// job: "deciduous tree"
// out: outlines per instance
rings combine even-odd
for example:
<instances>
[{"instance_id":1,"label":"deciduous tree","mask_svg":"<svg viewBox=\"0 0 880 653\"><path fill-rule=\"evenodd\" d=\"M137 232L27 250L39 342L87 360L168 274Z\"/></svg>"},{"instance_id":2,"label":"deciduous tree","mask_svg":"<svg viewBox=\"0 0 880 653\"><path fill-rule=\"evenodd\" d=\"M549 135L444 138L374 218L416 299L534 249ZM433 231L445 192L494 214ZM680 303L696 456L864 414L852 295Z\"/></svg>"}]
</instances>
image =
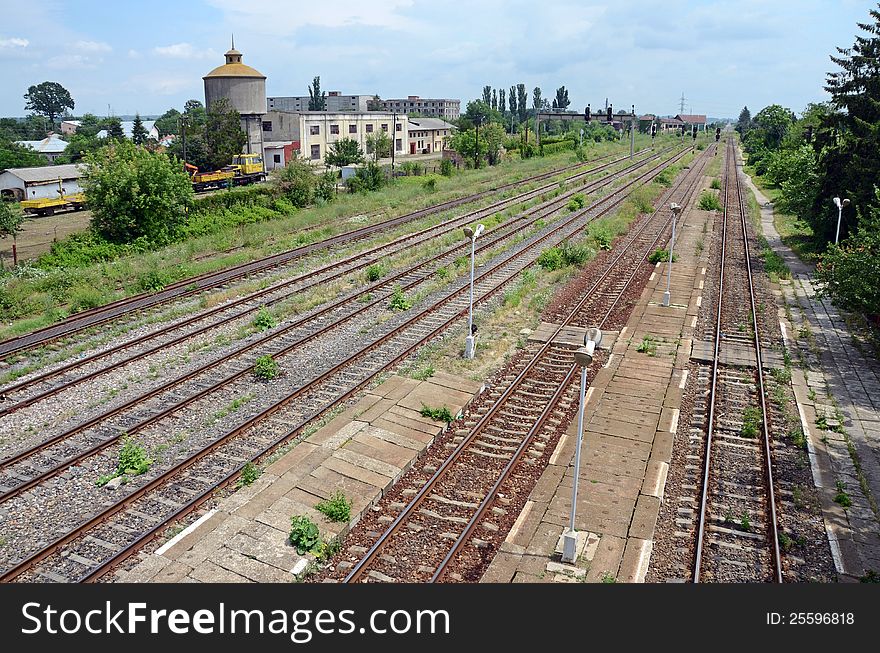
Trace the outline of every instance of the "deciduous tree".
<instances>
[{"instance_id":1,"label":"deciduous tree","mask_svg":"<svg viewBox=\"0 0 880 653\"><path fill-rule=\"evenodd\" d=\"M68 90L58 83L46 81L37 85L30 86L24 96L26 100L25 109L30 110L47 117L52 127L56 123L56 118L64 114L65 110L74 108L75 104Z\"/></svg>"},{"instance_id":2,"label":"deciduous tree","mask_svg":"<svg viewBox=\"0 0 880 653\"><path fill-rule=\"evenodd\" d=\"M320 76L315 76L312 85L309 86L309 94L310 98L308 106L310 111L326 111L326 92L321 92L320 81Z\"/></svg>"},{"instance_id":3,"label":"deciduous tree","mask_svg":"<svg viewBox=\"0 0 880 653\"><path fill-rule=\"evenodd\" d=\"M543 107L542 100L542 93L541 88L536 86L533 90L533 107L536 111L540 111Z\"/></svg>"},{"instance_id":4,"label":"deciduous tree","mask_svg":"<svg viewBox=\"0 0 880 653\"><path fill-rule=\"evenodd\" d=\"M221 98L211 104L207 116L207 121L204 133L208 151L207 155L209 166L213 169L218 169L230 164L233 157L241 152L247 138L241 127L241 120L239 112L233 107L227 98Z\"/></svg>"},{"instance_id":5,"label":"deciduous tree","mask_svg":"<svg viewBox=\"0 0 880 653\"><path fill-rule=\"evenodd\" d=\"M325 164L340 167L357 163L362 163L364 160L364 153L356 140L349 138L344 138L335 142L330 145L329 151L325 157Z\"/></svg>"},{"instance_id":6,"label":"deciduous tree","mask_svg":"<svg viewBox=\"0 0 880 653\"><path fill-rule=\"evenodd\" d=\"M527 98L528 100L525 84L521 83L516 86L517 98L517 110L520 121L524 121L528 115L527 110Z\"/></svg>"}]
</instances>

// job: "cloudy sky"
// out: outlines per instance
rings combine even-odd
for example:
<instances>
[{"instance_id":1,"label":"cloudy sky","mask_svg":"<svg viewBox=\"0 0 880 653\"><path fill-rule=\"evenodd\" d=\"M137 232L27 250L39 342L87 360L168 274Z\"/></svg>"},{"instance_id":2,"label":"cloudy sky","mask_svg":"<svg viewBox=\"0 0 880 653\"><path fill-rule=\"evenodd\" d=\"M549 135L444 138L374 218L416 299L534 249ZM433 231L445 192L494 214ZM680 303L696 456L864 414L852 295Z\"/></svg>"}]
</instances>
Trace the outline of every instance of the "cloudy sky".
<instances>
[{"instance_id":1,"label":"cloudy sky","mask_svg":"<svg viewBox=\"0 0 880 653\"><path fill-rule=\"evenodd\" d=\"M480 0L458 3L429 0L209 0L121 2L102 0L0 0L0 116L25 115L23 95L31 84L55 80L69 89L76 103L75 114L159 114L193 97L204 101L202 76L221 63L232 33L245 62L267 75L267 95L305 95L313 76L321 75L322 89L394 97L454 97L466 101L479 96L484 85L507 88L521 81L530 89L537 85L551 98L557 86L566 85L574 109L604 104L606 96L617 107L635 106L639 113L677 114L682 93L688 112L735 118L744 104L754 111L776 101L798 112L809 102L827 99L821 88L835 47L848 47L876 4L867 0L756 0L728 1L672 0L558 1Z\"/></svg>"}]
</instances>

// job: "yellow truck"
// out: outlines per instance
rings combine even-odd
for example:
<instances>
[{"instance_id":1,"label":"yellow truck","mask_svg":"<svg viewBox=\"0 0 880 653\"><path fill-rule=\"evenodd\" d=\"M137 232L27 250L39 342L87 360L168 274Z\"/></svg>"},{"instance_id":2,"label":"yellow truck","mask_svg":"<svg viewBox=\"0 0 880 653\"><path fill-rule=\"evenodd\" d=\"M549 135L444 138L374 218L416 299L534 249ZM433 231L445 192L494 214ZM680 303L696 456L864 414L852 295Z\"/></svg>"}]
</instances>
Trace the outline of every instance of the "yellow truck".
<instances>
[{"instance_id":1,"label":"yellow truck","mask_svg":"<svg viewBox=\"0 0 880 653\"><path fill-rule=\"evenodd\" d=\"M25 213L34 214L40 216L48 216L52 215L57 211L73 210L78 211L84 209L86 201L84 193L80 192L79 193L67 194L62 184L62 180L59 178L58 183L59 187L57 191L59 197L25 200L20 203L22 209Z\"/></svg>"}]
</instances>

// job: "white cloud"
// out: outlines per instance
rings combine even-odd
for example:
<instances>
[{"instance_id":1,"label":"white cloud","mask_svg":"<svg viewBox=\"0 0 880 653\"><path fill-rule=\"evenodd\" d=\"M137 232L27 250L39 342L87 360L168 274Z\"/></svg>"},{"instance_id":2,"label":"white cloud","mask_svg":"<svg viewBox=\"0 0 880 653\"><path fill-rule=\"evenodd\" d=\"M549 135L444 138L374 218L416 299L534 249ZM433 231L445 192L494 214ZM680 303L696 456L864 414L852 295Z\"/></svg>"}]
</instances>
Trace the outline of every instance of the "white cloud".
<instances>
[{"instance_id":1,"label":"white cloud","mask_svg":"<svg viewBox=\"0 0 880 653\"><path fill-rule=\"evenodd\" d=\"M108 43L101 42L82 40L74 42L74 48L81 51L88 52L108 52L112 51L112 47Z\"/></svg>"},{"instance_id":2,"label":"white cloud","mask_svg":"<svg viewBox=\"0 0 880 653\"><path fill-rule=\"evenodd\" d=\"M400 10L412 7L415 0L326 0L322 2L297 3L293 11L289 0L262 0L258 3L244 3L239 0L208 0L208 3L223 11L232 25L245 27L254 33L289 34L305 26L338 27L356 25L365 25L400 30L425 29L418 22L402 14Z\"/></svg>"},{"instance_id":3,"label":"white cloud","mask_svg":"<svg viewBox=\"0 0 880 653\"><path fill-rule=\"evenodd\" d=\"M53 69L60 70L67 70L88 69L95 68L97 64L103 61L100 59L93 59L89 57L81 55L68 55L59 55L51 58L46 61L46 66Z\"/></svg>"},{"instance_id":4,"label":"white cloud","mask_svg":"<svg viewBox=\"0 0 880 653\"><path fill-rule=\"evenodd\" d=\"M128 52L128 57L132 59L138 59L142 58L142 54L134 49L130 49Z\"/></svg>"},{"instance_id":5,"label":"white cloud","mask_svg":"<svg viewBox=\"0 0 880 653\"><path fill-rule=\"evenodd\" d=\"M0 48L23 48L28 47L29 43L27 39L13 37L11 38L0 38Z\"/></svg>"},{"instance_id":6,"label":"white cloud","mask_svg":"<svg viewBox=\"0 0 880 653\"><path fill-rule=\"evenodd\" d=\"M154 48L154 52L159 55L170 58L187 59L196 59L215 58L219 55L213 49L201 50L189 43L179 43L167 46L158 46Z\"/></svg>"}]
</instances>

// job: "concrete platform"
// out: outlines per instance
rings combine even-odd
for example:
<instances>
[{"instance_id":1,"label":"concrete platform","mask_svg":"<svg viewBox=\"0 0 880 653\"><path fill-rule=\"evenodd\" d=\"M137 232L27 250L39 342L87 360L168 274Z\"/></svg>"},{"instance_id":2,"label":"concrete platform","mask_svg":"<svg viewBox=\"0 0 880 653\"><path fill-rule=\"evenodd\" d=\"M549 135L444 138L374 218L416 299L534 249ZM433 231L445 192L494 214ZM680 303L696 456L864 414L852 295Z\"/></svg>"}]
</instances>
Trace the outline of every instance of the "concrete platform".
<instances>
[{"instance_id":1,"label":"concrete platform","mask_svg":"<svg viewBox=\"0 0 880 653\"><path fill-rule=\"evenodd\" d=\"M308 567L311 557L299 555L287 541L292 515L307 515L317 524L325 542L347 532L447 427L445 423L425 418L419 412L423 403L433 407L446 406L455 416L482 390L480 384L439 372L425 382L394 376L364 396L361 400L267 467L254 483L232 494L196 523L151 554L144 554L136 568L118 574L115 582L291 582ZM344 524L331 522L313 507L340 489L352 503L352 520Z\"/></svg>"},{"instance_id":2,"label":"concrete platform","mask_svg":"<svg viewBox=\"0 0 880 653\"><path fill-rule=\"evenodd\" d=\"M658 264L626 326L617 334L607 366L598 373L588 392L579 479L575 526L584 544L575 564L562 564L560 537L568 530L574 473L573 461L577 438L577 420L572 421L508 536L484 576L481 582L644 582L653 548L653 535L664 490L678 416L699 302L702 295L709 247L702 247L703 226L712 216L690 205L677 237L676 250L680 258L672 267L670 307L661 306L667 280L666 264ZM651 344L650 351L637 351L647 339Z\"/></svg>"}]
</instances>

